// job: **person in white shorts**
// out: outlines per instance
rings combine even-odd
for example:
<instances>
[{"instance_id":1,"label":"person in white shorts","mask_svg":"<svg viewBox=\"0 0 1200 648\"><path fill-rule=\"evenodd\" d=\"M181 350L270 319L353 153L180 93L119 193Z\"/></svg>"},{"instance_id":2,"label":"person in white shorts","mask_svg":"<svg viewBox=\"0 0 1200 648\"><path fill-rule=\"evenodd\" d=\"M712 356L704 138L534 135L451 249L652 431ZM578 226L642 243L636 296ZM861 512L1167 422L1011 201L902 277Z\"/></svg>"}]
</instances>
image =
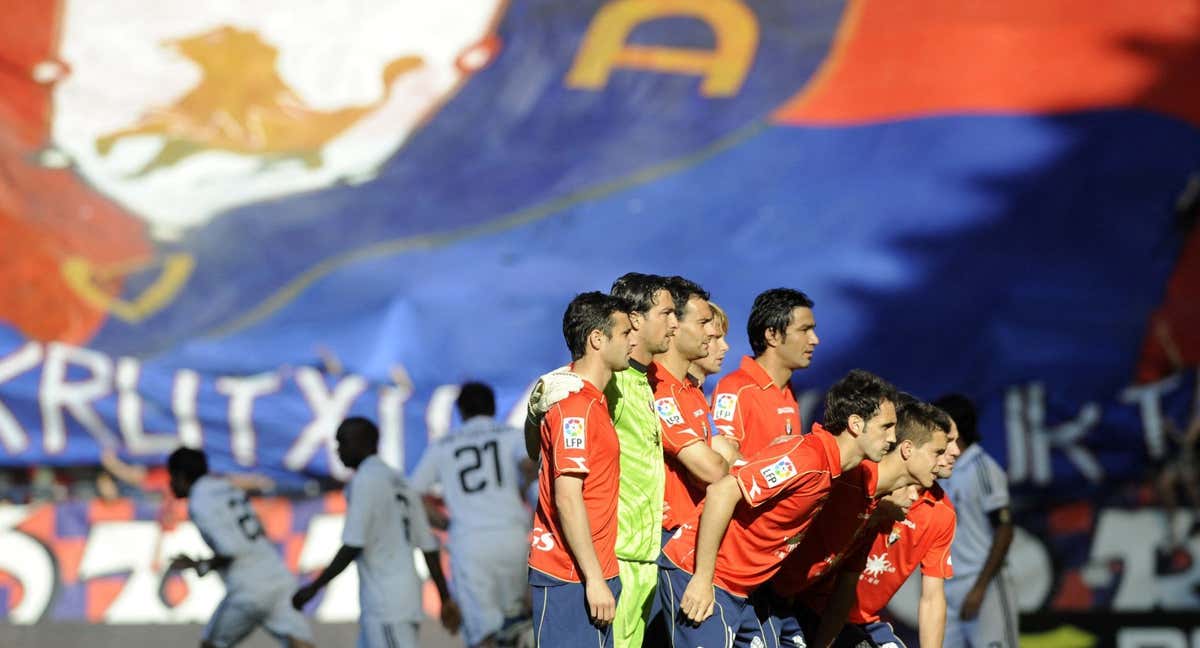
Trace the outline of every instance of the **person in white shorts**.
<instances>
[{"instance_id":1,"label":"person in white shorts","mask_svg":"<svg viewBox=\"0 0 1200 648\"><path fill-rule=\"evenodd\" d=\"M944 645L972 648L1017 648L1019 639L1017 597L1013 582L1005 566L1005 559L1014 535L1006 473L980 446L976 412L972 403L963 396L951 395L934 402L952 417L959 430L959 446L963 449L950 477L941 482L957 513L955 539L950 550L954 574L945 584L947 618Z\"/></svg>"},{"instance_id":2,"label":"person in white shorts","mask_svg":"<svg viewBox=\"0 0 1200 648\"><path fill-rule=\"evenodd\" d=\"M331 562L314 581L296 591L292 598L293 607L299 610L353 561L357 563L359 578L360 629L357 646L361 648L406 648L418 646L418 625L423 618L422 585L414 564L414 547L423 550L429 574L442 597L442 623L453 632L458 629L459 610L449 597L439 558L439 546L430 529L428 519L420 499L399 473L384 463L377 454L379 432L374 423L362 417L352 417L342 422L336 431L337 451L342 463L356 471L346 490L347 509L341 547Z\"/></svg>"},{"instance_id":3,"label":"person in white shorts","mask_svg":"<svg viewBox=\"0 0 1200 648\"><path fill-rule=\"evenodd\" d=\"M469 647L497 646L497 634L506 626L530 615L526 601L531 512L522 502L523 473L532 470L532 463L525 455L523 431L495 420L495 396L489 385L471 381L462 386L456 403L463 425L428 447L412 476L412 487L419 493L431 495L438 484L450 517L448 534L452 593L463 613L465 641Z\"/></svg>"},{"instance_id":4,"label":"person in white shorts","mask_svg":"<svg viewBox=\"0 0 1200 648\"><path fill-rule=\"evenodd\" d=\"M189 448L179 448L168 457L171 492L177 497L188 499L188 515L214 554L211 558L197 559L182 555L175 556L168 567L172 570L194 569L200 577L213 570L221 574L227 592L204 629L201 646L205 648L227 648L237 644L260 625L289 648L311 648L313 640L310 627L303 615L289 606L288 600L297 580L287 569L274 545L266 538L261 524L250 505L245 492L224 479L209 475L205 453Z\"/></svg>"}]
</instances>

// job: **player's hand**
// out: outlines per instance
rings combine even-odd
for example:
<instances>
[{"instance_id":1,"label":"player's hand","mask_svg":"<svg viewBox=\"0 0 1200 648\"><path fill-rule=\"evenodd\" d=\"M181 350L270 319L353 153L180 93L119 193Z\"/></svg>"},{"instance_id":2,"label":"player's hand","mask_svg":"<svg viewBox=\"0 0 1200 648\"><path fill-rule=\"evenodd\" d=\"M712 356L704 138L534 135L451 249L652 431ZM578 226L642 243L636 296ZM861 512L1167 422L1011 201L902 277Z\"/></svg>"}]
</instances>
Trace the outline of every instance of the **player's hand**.
<instances>
[{"instance_id":1,"label":"player's hand","mask_svg":"<svg viewBox=\"0 0 1200 648\"><path fill-rule=\"evenodd\" d=\"M293 608L299 611L316 595L319 589L313 582L298 589L292 598L292 604Z\"/></svg>"},{"instance_id":2,"label":"player's hand","mask_svg":"<svg viewBox=\"0 0 1200 648\"><path fill-rule=\"evenodd\" d=\"M599 627L605 627L611 624L615 616L616 601L605 580L601 579L588 580L585 586L585 595L589 611L589 615L595 625Z\"/></svg>"},{"instance_id":3,"label":"player's hand","mask_svg":"<svg viewBox=\"0 0 1200 648\"><path fill-rule=\"evenodd\" d=\"M686 588L680 600L680 609L688 620L698 625L712 615L715 602L715 592L711 582L705 583L700 579L693 577Z\"/></svg>"},{"instance_id":4,"label":"player's hand","mask_svg":"<svg viewBox=\"0 0 1200 648\"><path fill-rule=\"evenodd\" d=\"M453 599L447 599L442 602L440 618L443 627L452 634L456 634L461 626L462 622L462 612Z\"/></svg>"},{"instance_id":5,"label":"player's hand","mask_svg":"<svg viewBox=\"0 0 1200 648\"><path fill-rule=\"evenodd\" d=\"M182 554L176 554L171 560L168 566L168 571L182 571L188 569L196 569L197 560Z\"/></svg>"},{"instance_id":6,"label":"player's hand","mask_svg":"<svg viewBox=\"0 0 1200 648\"><path fill-rule=\"evenodd\" d=\"M527 415L533 419L539 419L545 415L553 405L564 399L569 395L580 391L584 387L582 378L564 367L544 375L539 378L530 396L527 409Z\"/></svg>"},{"instance_id":7,"label":"player's hand","mask_svg":"<svg viewBox=\"0 0 1200 648\"><path fill-rule=\"evenodd\" d=\"M978 616L984 597L986 590L982 588L972 588L965 597L961 607L960 619L964 621L969 621L974 619Z\"/></svg>"}]
</instances>

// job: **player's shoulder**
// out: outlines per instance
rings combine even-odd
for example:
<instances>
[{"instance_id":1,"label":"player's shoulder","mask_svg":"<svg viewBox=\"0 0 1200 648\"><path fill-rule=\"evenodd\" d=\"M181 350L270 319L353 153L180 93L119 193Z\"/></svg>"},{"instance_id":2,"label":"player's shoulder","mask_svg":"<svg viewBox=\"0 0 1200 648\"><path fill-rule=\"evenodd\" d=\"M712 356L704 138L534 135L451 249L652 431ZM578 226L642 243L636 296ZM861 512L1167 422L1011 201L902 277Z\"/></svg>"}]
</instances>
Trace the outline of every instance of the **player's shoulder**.
<instances>
[{"instance_id":1,"label":"player's shoulder","mask_svg":"<svg viewBox=\"0 0 1200 648\"><path fill-rule=\"evenodd\" d=\"M570 394L551 408L551 412L562 418L573 417L581 417L585 418L603 411L608 419L608 409L597 395L586 389L581 391Z\"/></svg>"},{"instance_id":2,"label":"player's shoulder","mask_svg":"<svg viewBox=\"0 0 1200 648\"><path fill-rule=\"evenodd\" d=\"M735 395L750 386L755 384L754 378L743 368L738 368L722 377L716 384L714 393L731 393Z\"/></svg>"}]
</instances>

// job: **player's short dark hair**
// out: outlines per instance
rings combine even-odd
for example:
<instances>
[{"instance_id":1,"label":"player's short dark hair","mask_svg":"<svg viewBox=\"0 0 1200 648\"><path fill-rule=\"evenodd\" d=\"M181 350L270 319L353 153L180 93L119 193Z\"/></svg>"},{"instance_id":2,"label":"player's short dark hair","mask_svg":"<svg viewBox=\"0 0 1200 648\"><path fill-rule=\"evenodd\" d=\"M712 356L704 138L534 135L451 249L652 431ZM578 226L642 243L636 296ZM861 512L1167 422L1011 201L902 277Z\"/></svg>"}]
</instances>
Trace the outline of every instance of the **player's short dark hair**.
<instances>
[{"instance_id":1,"label":"player's short dark hair","mask_svg":"<svg viewBox=\"0 0 1200 648\"><path fill-rule=\"evenodd\" d=\"M193 482L209 472L206 456L203 451L191 448L181 447L172 452L169 456L167 462L168 472L172 474L180 474Z\"/></svg>"},{"instance_id":2,"label":"player's short dark hair","mask_svg":"<svg viewBox=\"0 0 1200 648\"><path fill-rule=\"evenodd\" d=\"M898 399L897 391L889 382L865 370L854 369L832 386L826 394L824 427L831 433L838 434L847 429L850 416L857 415L867 421L877 413L883 402L888 401L895 403Z\"/></svg>"},{"instance_id":3,"label":"player's short dark hair","mask_svg":"<svg viewBox=\"0 0 1200 648\"><path fill-rule=\"evenodd\" d=\"M613 282L609 295L627 300L631 305L632 312L647 314L653 307L658 293L663 290L669 290L667 278L659 275L632 272L624 274Z\"/></svg>"},{"instance_id":4,"label":"player's short dark hair","mask_svg":"<svg viewBox=\"0 0 1200 648\"><path fill-rule=\"evenodd\" d=\"M981 439L977 428L978 420L977 410L973 402L967 397L961 394L955 393L941 396L932 403L951 417L959 430L960 446L964 448L977 442Z\"/></svg>"},{"instance_id":5,"label":"player's short dark hair","mask_svg":"<svg viewBox=\"0 0 1200 648\"><path fill-rule=\"evenodd\" d=\"M942 410L930 404L918 400L907 394L900 393L898 401L897 411L896 442L910 441L917 446L923 446L931 440L935 433L939 431L948 434L950 427L950 419Z\"/></svg>"},{"instance_id":6,"label":"player's short dark hair","mask_svg":"<svg viewBox=\"0 0 1200 648\"><path fill-rule=\"evenodd\" d=\"M573 360L578 360L585 355L588 335L594 330L599 330L607 336L612 336L613 320L612 316L617 313L629 313L633 308L627 300L599 292L585 292L577 295L569 304L563 315L563 335Z\"/></svg>"},{"instance_id":7,"label":"player's short dark hair","mask_svg":"<svg viewBox=\"0 0 1200 648\"><path fill-rule=\"evenodd\" d=\"M676 314L679 319L683 318L689 301L694 297L708 301L710 294L698 284L681 276L673 276L668 279L668 289L671 293L675 306Z\"/></svg>"},{"instance_id":8,"label":"player's short dark hair","mask_svg":"<svg viewBox=\"0 0 1200 648\"><path fill-rule=\"evenodd\" d=\"M344 419L339 425L336 431L337 434L344 434L348 436L361 438L369 447L377 447L379 440L379 430L375 423L364 417L356 416Z\"/></svg>"},{"instance_id":9,"label":"player's short dark hair","mask_svg":"<svg viewBox=\"0 0 1200 648\"><path fill-rule=\"evenodd\" d=\"M481 382L467 382L462 385L456 403L461 418L465 421L476 416L494 416L496 411L495 395L491 387Z\"/></svg>"},{"instance_id":10,"label":"player's short dark hair","mask_svg":"<svg viewBox=\"0 0 1200 648\"><path fill-rule=\"evenodd\" d=\"M755 357L765 352L768 346L766 336L767 330L774 330L782 337L786 338L786 329L791 324L792 312L795 308L801 307L812 308L814 303L804 292L788 288L775 288L763 292L755 298L747 323L747 332L751 348Z\"/></svg>"}]
</instances>

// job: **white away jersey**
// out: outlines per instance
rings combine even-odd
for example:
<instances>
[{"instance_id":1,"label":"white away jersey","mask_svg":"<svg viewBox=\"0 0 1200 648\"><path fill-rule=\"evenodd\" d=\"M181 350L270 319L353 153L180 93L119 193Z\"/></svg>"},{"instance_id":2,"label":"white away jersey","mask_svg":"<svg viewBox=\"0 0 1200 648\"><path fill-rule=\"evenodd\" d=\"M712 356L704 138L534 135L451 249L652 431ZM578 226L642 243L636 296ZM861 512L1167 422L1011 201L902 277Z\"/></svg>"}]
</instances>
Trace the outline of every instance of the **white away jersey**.
<instances>
[{"instance_id":1,"label":"white away jersey","mask_svg":"<svg viewBox=\"0 0 1200 648\"><path fill-rule=\"evenodd\" d=\"M215 555L231 557L234 561L220 572L228 591L250 591L277 589L283 582L295 583L294 577L286 568L276 548L266 537L262 526L249 501L245 492L223 479L206 475L195 482L188 498L189 516Z\"/></svg>"},{"instance_id":2,"label":"white away jersey","mask_svg":"<svg viewBox=\"0 0 1200 648\"><path fill-rule=\"evenodd\" d=\"M940 482L954 505L957 515L955 538L952 546L951 557L956 578L973 578L981 569L986 559L994 537L994 532L988 513L1010 506L1006 472L977 443L965 450L957 461L950 478Z\"/></svg>"},{"instance_id":3,"label":"white away jersey","mask_svg":"<svg viewBox=\"0 0 1200 648\"><path fill-rule=\"evenodd\" d=\"M429 523L421 500L399 473L388 466L375 454L361 463L346 490L347 508L342 540L345 545L361 547L363 552L356 559L360 582L359 602L363 616L378 620L419 622L423 617L421 602L421 583L415 570L413 548L429 551L437 551L438 545L430 530Z\"/></svg>"},{"instance_id":4,"label":"white away jersey","mask_svg":"<svg viewBox=\"0 0 1200 648\"><path fill-rule=\"evenodd\" d=\"M478 416L470 419L460 428L428 447L412 476L412 487L419 493L429 492L434 483L439 483L451 518L449 533L455 544L469 538L477 531L512 530L516 533L527 534L531 524L531 514L521 500L519 463L525 454L523 430L500 423L490 417Z\"/></svg>"}]
</instances>

